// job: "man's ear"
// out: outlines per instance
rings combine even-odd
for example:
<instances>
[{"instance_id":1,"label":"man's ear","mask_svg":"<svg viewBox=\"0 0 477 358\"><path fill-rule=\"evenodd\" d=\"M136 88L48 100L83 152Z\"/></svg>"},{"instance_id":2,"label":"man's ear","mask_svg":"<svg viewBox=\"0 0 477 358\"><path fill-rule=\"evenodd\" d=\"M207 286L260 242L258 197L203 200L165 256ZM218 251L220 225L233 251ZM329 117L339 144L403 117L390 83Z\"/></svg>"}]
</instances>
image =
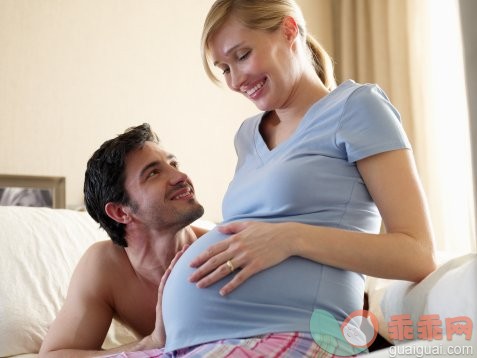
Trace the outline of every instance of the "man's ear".
<instances>
[{"instance_id":1,"label":"man's ear","mask_svg":"<svg viewBox=\"0 0 477 358\"><path fill-rule=\"evenodd\" d=\"M298 35L299 31L298 25L297 24L294 18L290 16L285 16L282 22L282 31L285 37L290 44L293 44Z\"/></svg>"},{"instance_id":2,"label":"man's ear","mask_svg":"<svg viewBox=\"0 0 477 358\"><path fill-rule=\"evenodd\" d=\"M123 205L117 203L109 202L105 205L105 211L108 216L112 219L119 223L126 224L130 222L131 221L131 217L130 217L128 208Z\"/></svg>"}]
</instances>

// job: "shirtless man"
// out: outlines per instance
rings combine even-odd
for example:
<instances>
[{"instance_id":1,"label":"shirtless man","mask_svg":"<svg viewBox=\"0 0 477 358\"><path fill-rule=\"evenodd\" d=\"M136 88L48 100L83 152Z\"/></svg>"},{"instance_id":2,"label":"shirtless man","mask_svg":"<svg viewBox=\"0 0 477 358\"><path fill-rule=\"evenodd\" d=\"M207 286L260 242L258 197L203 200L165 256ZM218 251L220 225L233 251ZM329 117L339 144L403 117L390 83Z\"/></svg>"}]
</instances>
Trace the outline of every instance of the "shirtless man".
<instances>
[{"instance_id":1,"label":"shirtless man","mask_svg":"<svg viewBox=\"0 0 477 358\"><path fill-rule=\"evenodd\" d=\"M65 304L52 324L40 350L40 357L90 357L121 352L144 350L163 347L165 338L161 312L162 289L171 267L186 247L196 239L196 233L189 224L202 216L204 210L195 198L193 185L187 175L179 171L176 159L159 146L158 139L147 123L129 130L115 138L104 143L93 155L88 162L85 178L84 191L86 206L89 213L108 233L112 241L97 242L89 248L79 262L72 277ZM143 338L130 344L107 351L100 350L114 316Z\"/></svg>"}]
</instances>

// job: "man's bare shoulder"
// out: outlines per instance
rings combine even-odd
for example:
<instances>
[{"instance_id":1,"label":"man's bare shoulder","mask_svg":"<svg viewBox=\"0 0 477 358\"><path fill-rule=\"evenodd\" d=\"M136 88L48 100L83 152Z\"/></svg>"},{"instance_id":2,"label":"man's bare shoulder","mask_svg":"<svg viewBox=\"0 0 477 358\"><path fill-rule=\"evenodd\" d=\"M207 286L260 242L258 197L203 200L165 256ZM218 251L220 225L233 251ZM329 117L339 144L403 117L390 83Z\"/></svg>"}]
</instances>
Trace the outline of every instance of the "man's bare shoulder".
<instances>
[{"instance_id":1,"label":"man's bare shoulder","mask_svg":"<svg viewBox=\"0 0 477 358\"><path fill-rule=\"evenodd\" d=\"M92 260L88 262L98 265L105 265L121 263L125 260L127 260L127 256L123 248L113 243L112 241L105 240L103 241L99 241L91 245L87 250L83 256L83 259L88 260Z\"/></svg>"},{"instance_id":2,"label":"man's bare shoulder","mask_svg":"<svg viewBox=\"0 0 477 358\"><path fill-rule=\"evenodd\" d=\"M90 246L79 261L70 284L68 304L75 311L78 306L85 307L97 306L97 312L109 312L109 317L115 317L142 337L148 334L154 329L155 315L155 308L157 301L157 287L153 287L140 279L134 270L124 248L117 245L110 241L100 241Z\"/></svg>"},{"instance_id":3,"label":"man's bare shoulder","mask_svg":"<svg viewBox=\"0 0 477 358\"><path fill-rule=\"evenodd\" d=\"M124 249L116 245L111 241L101 241L95 243L88 248L81 258L75 270L71 283L71 290L75 288L95 296L100 295L105 298L111 296L111 282L127 273L130 268L128 259Z\"/></svg>"}]
</instances>

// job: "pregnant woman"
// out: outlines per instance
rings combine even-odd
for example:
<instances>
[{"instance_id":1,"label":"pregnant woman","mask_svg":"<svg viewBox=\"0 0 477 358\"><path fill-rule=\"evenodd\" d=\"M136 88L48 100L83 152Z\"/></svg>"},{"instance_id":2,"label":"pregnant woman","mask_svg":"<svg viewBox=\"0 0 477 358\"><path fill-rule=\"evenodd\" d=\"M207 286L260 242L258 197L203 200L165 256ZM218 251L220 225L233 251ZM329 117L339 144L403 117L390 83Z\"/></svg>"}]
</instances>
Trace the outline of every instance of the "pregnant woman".
<instances>
[{"instance_id":1,"label":"pregnant woman","mask_svg":"<svg viewBox=\"0 0 477 358\"><path fill-rule=\"evenodd\" d=\"M211 8L205 21L202 40L204 68L212 79L217 80L216 72L220 71L228 87L254 103L261 112L243 123L234 139L239 162L223 202L224 223L195 242L175 265L164 289L162 305L166 337L165 356L223 356L235 354L248 357L271 356L280 351L288 357L314 356L326 353L314 342L310 332L310 319L315 309L327 311L339 322L363 306L364 275L419 281L435 268L430 220L409 142L401 126L399 114L379 87L371 84L357 84L349 79L336 87L329 56L307 32L302 14L293 0L217 0ZM387 230L380 234L381 219Z\"/></svg>"}]
</instances>

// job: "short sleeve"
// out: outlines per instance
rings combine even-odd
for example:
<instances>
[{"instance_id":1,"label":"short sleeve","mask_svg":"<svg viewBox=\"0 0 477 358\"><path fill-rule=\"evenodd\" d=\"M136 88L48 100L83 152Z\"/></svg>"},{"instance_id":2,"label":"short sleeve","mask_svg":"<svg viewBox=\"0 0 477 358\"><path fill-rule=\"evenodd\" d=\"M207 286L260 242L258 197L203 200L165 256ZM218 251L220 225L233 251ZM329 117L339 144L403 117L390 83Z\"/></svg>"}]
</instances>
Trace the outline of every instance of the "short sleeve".
<instances>
[{"instance_id":1,"label":"short sleeve","mask_svg":"<svg viewBox=\"0 0 477 358\"><path fill-rule=\"evenodd\" d=\"M342 150L346 151L348 162L352 163L370 156L380 153L388 151L407 148L411 148L410 143L402 126L399 113L396 109L390 102L383 90L376 85L363 85L354 91L349 97L345 104L338 129L336 133L336 145Z\"/></svg>"}]
</instances>

